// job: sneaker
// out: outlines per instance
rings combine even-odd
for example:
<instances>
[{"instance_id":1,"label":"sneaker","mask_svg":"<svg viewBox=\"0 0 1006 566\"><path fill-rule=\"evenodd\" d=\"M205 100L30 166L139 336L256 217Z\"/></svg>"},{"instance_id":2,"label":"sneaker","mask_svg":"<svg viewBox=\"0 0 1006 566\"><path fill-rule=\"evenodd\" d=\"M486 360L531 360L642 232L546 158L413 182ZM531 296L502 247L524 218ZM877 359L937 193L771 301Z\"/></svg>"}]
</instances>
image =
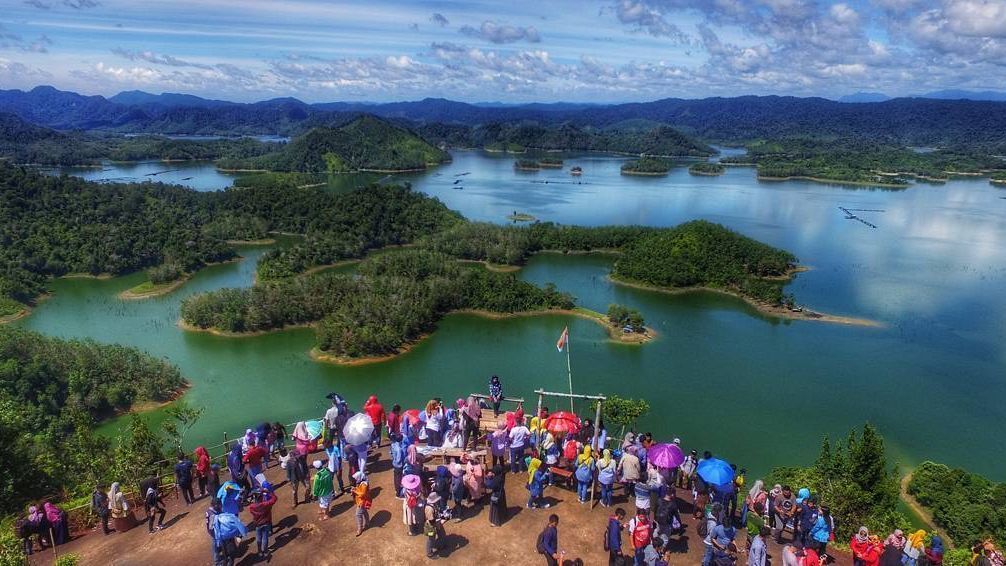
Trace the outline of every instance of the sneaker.
<instances>
[{"instance_id":1,"label":"sneaker","mask_svg":"<svg viewBox=\"0 0 1006 566\"><path fill-rule=\"evenodd\" d=\"M549 503L545 503L542 507L542 508L547 509L551 507L551 504Z\"/></svg>"}]
</instances>

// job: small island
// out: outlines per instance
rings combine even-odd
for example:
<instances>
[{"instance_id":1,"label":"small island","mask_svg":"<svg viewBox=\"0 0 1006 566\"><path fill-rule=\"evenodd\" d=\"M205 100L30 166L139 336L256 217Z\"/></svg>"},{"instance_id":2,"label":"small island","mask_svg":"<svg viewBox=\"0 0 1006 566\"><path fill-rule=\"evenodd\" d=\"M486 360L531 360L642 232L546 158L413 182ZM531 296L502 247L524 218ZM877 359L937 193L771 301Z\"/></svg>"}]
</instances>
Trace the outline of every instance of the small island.
<instances>
[{"instance_id":1,"label":"small island","mask_svg":"<svg viewBox=\"0 0 1006 566\"><path fill-rule=\"evenodd\" d=\"M148 280L120 293L119 298L127 300L136 300L165 295L177 289L187 281L191 275L183 270L177 263L166 263L147 270Z\"/></svg>"},{"instance_id":2,"label":"small island","mask_svg":"<svg viewBox=\"0 0 1006 566\"><path fill-rule=\"evenodd\" d=\"M1001 186L1006 186L1006 171L999 171L994 173L990 177L990 183L994 185Z\"/></svg>"},{"instance_id":3,"label":"small island","mask_svg":"<svg viewBox=\"0 0 1006 566\"><path fill-rule=\"evenodd\" d=\"M691 165L688 170L690 174L700 176L715 176L722 175L725 171L725 167L722 163L706 162L702 162Z\"/></svg>"},{"instance_id":4,"label":"small island","mask_svg":"<svg viewBox=\"0 0 1006 566\"><path fill-rule=\"evenodd\" d=\"M516 222L533 222L537 220L533 215L525 213L519 213L515 210L512 214L507 216L507 219Z\"/></svg>"},{"instance_id":5,"label":"small island","mask_svg":"<svg viewBox=\"0 0 1006 566\"><path fill-rule=\"evenodd\" d=\"M529 171L533 172L538 171L542 168L538 161L530 160L526 160L522 159L514 162L514 166L515 170L522 171Z\"/></svg>"},{"instance_id":6,"label":"small island","mask_svg":"<svg viewBox=\"0 0 1006 566\"><path fill-rule=\"evenodd\" d=\"M621 174L626 175L649 176L662 176L667 175L672 166L671 162L667 159L651 157L642 157L642 158L628 162L621 167Z\"/></svg>"},{"instance_id":7,"label":"small island","mask_svg":"<svg viewBox=\"0 0 1006 566\"><path fill-rule=\"evenodd\" d=\"M547 157L539 160L539 166L542 168L546 168L561 169L564 165L563 160L556 158Z\"/></svg>"}]
</instances>

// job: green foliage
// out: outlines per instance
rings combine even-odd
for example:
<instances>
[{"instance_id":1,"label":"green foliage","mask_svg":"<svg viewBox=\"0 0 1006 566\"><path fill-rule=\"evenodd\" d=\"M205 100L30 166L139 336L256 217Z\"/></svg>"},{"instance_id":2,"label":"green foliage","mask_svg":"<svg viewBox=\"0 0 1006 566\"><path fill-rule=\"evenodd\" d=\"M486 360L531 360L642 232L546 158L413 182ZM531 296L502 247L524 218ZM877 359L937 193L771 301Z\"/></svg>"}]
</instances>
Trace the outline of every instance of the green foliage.
<instances>
[{"instance_id":1,"label":"green foliage","mask_svg":"<svg viewBox=\"0 0 1006 566\"><path fill-rule=\"evenodd\" d=\"M425 124L418 127L420 134L432 142L445 144L457 147L483 147L490 151L505 151L511 153L522 153L527 148L547 150L594 151L669 156L707 156L716 153L713 149L673 128L662 125L641 130L617 127L605 130L568 123L552 124L528 121L494 122L472 126L448 125L435 123Z\"/></svg>"},{"instance_id":2,"label":"green foliage","mask_svg":"<svg viewBox=\"0 0 1006 566\"><path fill-rule=\"evenodd\" d=\"M836 541L847 541L860 525L867 525L872 532L889 532L895 528L904 527L908 522L896 511L898 496L897 475L887 462L883 439L870 424L865 424L860 435L851 432L844 447L834 447L826 437L823 442L819 457L813 466L805 468L791 467L774 469L766 480L767 484L779 483L792 486L794 490L806 487L819 497L821 504L830 506L836 525Z\"/></svg>"},{"instance_id":3,"label":"green foliage","mask_svg":"<svg viewBox=\"0 0 1006 566\"><path fill-rule=\"evenodd\" d=\"M725 171L725 167L722 163L703 162L692 164L689 168L689 172L693 174L704 175L722 175Z\"/></svg>"},{"instance_id":4,"label":"green foliage","mask_svg":"<svg viewBox=\"0 0 1006 566\"><path fill-rule=\"evenodd\" d=\"M12 315L19 313L24 309L24 305L14 300L4 296L0 296L0 317Z\"/></svg>"},{"instance_id":5,"label":"green foliage","mask_svg":"<svg viewBox=\"0 0 1006 566\"><path fill-rule=\"evenodd\" d=\"M1006 541L1006 483L996 483L981 476L961 469L952 469L944 465L927 461L919 465L914 471L907 491L923 505L932 510L934 522L942 528L961 546L968 546L989 537L999 541Z\"/></svg>"},{"instance_id":6,"label":"green foliage","mask_svg":"<svg viewBox=\"0 0 1006 566\"><path fill-rule=\"evenodd\" d=\"M169 418L162 425L163 433L167 439L176 450L181 450L184 438L187 433L196 423L202 415L204 411L203 407L195 408L191 406L183 399L177 401L167 408L165 412Z\"/></svg>"},{"instance_id":7,"label":"green foliage","mask_svg":"<svg viewBox=\"0 0 1006 566\"><path fill-rule=\"evenodd\" d=\"M972 554L970 548L955 548L946 550L943 559L943 566L972 566Z\"/></svg>"},{"instance_id":8,"label":"green foliage","mask_svg":"<svg viewBox=\"0 0 1006 566\"><path fill-rule=\"evenodd\" d=\"M622 398L616 395L611 395L606 399L602 405L602 415L607 426L615 425L619 425L624 428L631 428L635 426L636 421L647 413L650 408L649 403L644 399L640 399ZM596 403L592 406L596 408Z\"/></svg>"},{"instance_id":9,"label":"green foliage","mask_svg":"<svg viewBox=\"0 0 1006 566\"><path fill-rule=\"evenodd\" d=\"M541 169L540 163L535 160L524 159L515 161L514 165L515 169L521 170L536 171Z\"/></svg>"},{"instance_id":10,"label":"green foliage","mask_svg":"<svg viewBox=\"0 0 1006 566\"><path fill-rule=\"evenodd\" d=\"M607 313L608 321L612 324L621 327L626 327L630 328L635 332L643 332L645 329L643 316L638 310L629 308L623 305L615 304L610 304Z\"/></svg>"},{"instance_id":11,"label":"green foliage","mask_svg":"<svg viewBox=\"0 0 1006 566\"><path fill-rule=\"evenodd\" d=\"M202 231L205 236L219 240L259 240L268 237L269 224L265 219L248 214L227 212L219 215L203 226Z\"/></svg>"},{"instance_id":12,"label":"green foliage","mask_svg":"<svg viewBox=\"0 0 1006 566\"><path fill-rule=\"evenodd\" d=\"M262 169L272 171L317 173L335 173L358 170L402 170L425 169L430 165L442 163L450 159L448 154L433 146L406 129L372 116L366 115L339 127L317 127L294 139L280 150L248 160L220 160L219 166L229 169Z\"/></svg>"},{"instance_id":13,"label":"green foliage","mask_svg":"<svg viewBox=\"0 0 1006 566\"><path fill-rule=\"evenodd\" d=\"M58 556L54 562L54 566L77 566L79 562L78 555L70 553L71 554L65 554Z\"/></svg>"},{"instance_id":14,"label":"green foliage","mask_svg":"<svg viewBox=\"0 0 1006 566\"><path fill-rule=\"evenodd\" d=\"M97 480L110 480L112 450L108 440L93 432L95 421L129 409L137 401L165 399L184 383L176 367L131 348L113 345L101 345L89 340L64 340L47 337L21 329L0 328L0 457L5 463L0 473L0 514L14 512L27 500L63 492L70 495L86 495ZM145 448L137 450L144 443L134 441L119 452L130 464L116 469L121 471L133 466L146 467L155 451ZM152 442L159 447L164 441L160 439Z\"/></svg>"},{"instance_id":15,"label":"green foliage","mask_svg":"<svg viewBox=\"0 0 1006 566\"><path fill-rule=\"evenodd\" d=\"M680 288L697 286L729 289L762 301L777 305L782 299L782 281L764 279L784 276L797 260L790 254L736 233L720 225L704 221L693 221L668 229L660 230L639 239L626 247L623 254L614 264L613 275L623 279L663 287Z\"/></svg>"},{"instance_id":16,"label":"green foliage","mask_svg":"<svg viewBox=\"0 0 1006 566\"><path fill-rule=\"evenodd\" d=\"M452 310L473 309L504 313L573 307L573 299L550 286L540 289L511 275L464 267L447 255L422 249L408 249L366 258L360 265L356 276L328 273L269 282L247 289L225 289L189 298L182 304L182 317L188 323L200 327L239 332L269 330L289 325L318 322L318 342L320 350L341 356L358 357L390 354L430 331L441 317Z\"/></svg>"},{"instance_id":17,"label":"green foliage","mask_svg":"<svg viewBox=\"0 0 1006 566\"><path fill-rule=\"evenodd\" d=\"M28 564L25 556L23 552L23 547L20 539L15 535L13 527L13 518L8 518L5 520L0 520L0 566L27 566Z\"/></svg>"},{"instance_id":18,"label":"green foliage","mask_svg":"<svg viewBox=\"0 0 1006 566\"><path fill-rule=\"evenodd\" d=\"M621 172L624 174L634 174L663 175L668 173L673 165L672 162L666 159L651 157L645 157L628 162L621 166Z\"/></svg>"},{"instance_id":19,"label":"green foliage","mask_svg":"<svg viewBox=\"0 0 1006 566\"><path fill-rule=\"evenodd\" d=\"M158 462L165 460L164 445L164 438L157 432L151 430L144 418L137 414L131 414L127 428L118 436L118 442L114 450L114 477L123 479L133 484L135 480L160 472L152 466Z\"/></svg>"},{"instance_id":20,"label":"green foliage","mask_svg":"<svg viewBox=\"0 0 1006 566\"><path fill-rule=\"evenodd\" d=\"M169 283L177 280L184 275L184 271L181 266L176 263L166 263L154 267L147 270L148 277L151 282L158 285Z\"/></svg>"},{"instance_id":21,"label":"green foliage","mask_svg":"<svg viewBox=\"0 0 1006 566\"><path fill-rule=\"evenodd\" d=\"M723 158L723 162L757 163L759 176L771 178L808 177L846 182L886 185L906 185L905 177L915 177L931 180L947 180L952 173L978 173L986 171L1006 169L1006 161L992 155L985 149L958 147L925 152L914 151L901 146L857 139L784 138L772 141L759 141L748 146L748 155Z\"/></svg>"},{"instance_id":22,"label":"green foliage","mask_svg":"<svg viewBox=\"0 0 1006 566\"><path fill-rule=\"evenodd\" d=\"M298 187L309 185L323 184L327 181L325 174L311 173L285 172L258 172L239 175L233 182L233 187L254 187L258 188L283 187Z\"/></svg>"}]
</instances>

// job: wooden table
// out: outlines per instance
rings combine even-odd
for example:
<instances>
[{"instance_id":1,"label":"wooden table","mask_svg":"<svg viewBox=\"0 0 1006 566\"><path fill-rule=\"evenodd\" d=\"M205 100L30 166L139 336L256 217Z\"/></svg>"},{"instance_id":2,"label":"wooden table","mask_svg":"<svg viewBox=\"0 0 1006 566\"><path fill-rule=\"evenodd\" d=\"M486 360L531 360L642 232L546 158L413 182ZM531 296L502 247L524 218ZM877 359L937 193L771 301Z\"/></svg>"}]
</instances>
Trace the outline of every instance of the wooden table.
<instances>
[{"instance_id":1,"label":"wooden table","mask_svg":"<svg viewBox=\"0 0 1006 566\"><path fill-rule=\"evenodd\" d=\"M478 458L484 467L487 454L487 450L483 449L481 450L469 451L459 448L453 448L435 447L416 451L423 456L426 461L424 468L427 466L433 466L426 469L434 469L439 465L447 464L451 458L460 459L462 455L466 454L471 458ZM430 461L436 458L442 458L440 463Z\"/></svg>"}]
</instances>

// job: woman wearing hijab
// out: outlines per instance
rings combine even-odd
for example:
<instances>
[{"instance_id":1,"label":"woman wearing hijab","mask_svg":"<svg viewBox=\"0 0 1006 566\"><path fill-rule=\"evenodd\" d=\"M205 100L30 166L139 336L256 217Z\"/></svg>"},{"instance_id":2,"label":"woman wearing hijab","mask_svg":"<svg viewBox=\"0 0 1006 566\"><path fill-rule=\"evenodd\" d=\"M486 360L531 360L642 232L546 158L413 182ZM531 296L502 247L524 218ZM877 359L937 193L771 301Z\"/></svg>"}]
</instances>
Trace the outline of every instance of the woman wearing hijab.
<instances>
[{"instance_id":1,"label":"woman wearing hijab","mask_svg":"<svg viewBox=\"0 0 1006 566\"><path fill-rule=\"evenodd\" d=\"M489 385L489 400L493 407L494 417L498 417L500 407L503 396L503 392L501 383L499 377L495 375L493 375L490 380Z\"/></svg>"},{"instance_id":2,"label":"woman wearing hijab","mask_svg":"<svg viewBox=\"0 0 1006 566\"><path fill-rule=\"evenodd\" d=\"M484 470L481 461L477 458L470 458L466 455L461 457L466 466L464 480L467 488L469 500L474 504L480 502L484 495L485 490L484 479Z\"/></svg>"},{"instance_id":3,"label":"woman wearing hijab","mask_svg":"<svg viewBox=\"0 0 1006 566\"><path fill-rule=\"evenodd\" d=\"M605 449L598 464L598 481L600 485L601 493L600 497L602 506L609 508L612 504L613 486L615 479L617 467L617 462L612 458L610 449Z\"/></svg>"},{"instance_id":4,"label":"woman wearing hijab","mask_svg":"<svg viewBox=\"0 0 1006 566\"><path fill-rule=\"evenodd\" d=\"M819 555L824 556L826 553L826 548L831 536L834 527L829 506L821 506L815 524L810 528L809 537L816 544Z\"/></svg>"},{"instance_id":5,"label":"woman wearing hijab","mask_svg":"<svg viewBox=\"0 0 1006 566\"><path fill-rule=\"evenodd\" d=\"M217 492L217 498L220 502L223 513L230 513L236 515L240 514L242 506L242 501L244 490L240 485L233 481L228 481L223 483Z\"/></svg>"},{"instance_id":6,"label":"woman wearing hijab","mask_svg":"<svg viewBox=\"0 0 1006 566\"><path fill-rule=\"evenodd\" d=\"M547 468L542 467L542 461L537 458L531 458L528 467L528 487L530 494L527 506L529 509L540 508L549 508L551 505L543 500L544 490L548 482Z\"/></svg>"},{"instance_id":7,"label":"woman wearing hijab","mask_svg":"<svg viewBox=\"0 0 1006 566\"><path fill-rule=\"evenodd\" d=\"M768 498L768 494L764 489L764 481L760 479L755 481L745 498L744 505L742 510L741 523L747 526L749 514L756 515L761 522L761 517L764 513ZM753 530L747 531L753 533L758 532L758 527ZM756 526L760 527L760 524Z\"/></svg>"},{"instance_id":8,"label":"woman wearing hijab","mask_svg":"<svg viewBox=\"0 0 1006 566\"><path fill-rule=\"evenodd\" d=\"M121 533L129 530L135 525L133 515L125 496L121 491L119 482L111 483L110 489L108 493L109 509L114 529Z\"/></svg>"},{"instance_id":9,"label":"woman wearing hijab","mask_svg":"<svg viewBox=\"0 0 1006 566\"><path fill-rule=\"evenodd\" d=\"M936 533L934 532L932 536L929 548L925 549L926 562L931 566L941 566L943 562L944 548L944 544L941 537Z\"/></svg>"},{"instance_id":10,"label":"woman wearing hijab","mask_svg":"<svg viewBox=\"0 0 1006 566\"><path fill-rule=\"evenodd\" d=\"M241 446L242 452L247 452L249 448L256 444L257 436L253 430L249 428L241 439Z\"/></svg>"},{"instance_id":11,"label":"woman wearing hijab","mask_svg":"<svg viewBox=\"0 0 1006 566\"><path fill-rule=\"evenodd\" d=\"M903 549L904 557L902 560L903 566L916 566L918 562L919 557L924 554L924 540L927 532L923 530L918 530L908 536L907 541Z\"/></svg>"},{"instance_id":12,"label":"woman wearing hijab","mask_svg":"<svg viewBox=\"0 0 1006 566\"><path fill-rule=\"evenodd\" d=\"M503 465L495 465L489 474L486 479L486 487L490 494L490 504L489 521L491 526L496 527L501 526L506 519L507 510L505 486L505 474Z\"/></svg>"},{"instance_id":13,"label":"woman wearing hijab","mask_svg":"<svg viewBox=\"0 0 1006 566\"><path fill-rule=\"evenodd\" d=\"M54 544L57 545L65 544L69 539L69 531L65 513L51 502L45 502L43 508L51 531Z\"/></svg>"},{"instance_id":14,"label":"woman wearing hijab","mask_svg":"<svg viewBox=\"0 0 1006 566\"><path fill-rule=\"evenodd\" d=\"M415 536L419 534L423 522L424 508L424 503L421 490L421 481L418 475L410 474L403 477L403 496L402 500L403 518L403 522L406 526L410 536Z\"/></svg>"},{"instance_id":15,"label":"woman wearing hijab","mask_svg":"<svg viewBox=\"0 0 1006 566\"><path fill-rule=\"evenodd\" d=\"M248 488L241 445L234 442L227 457L227 461L228 469L231 475L231 481Z\"/></svg>"},{"instance_id":16,"label":"woman wearing hijab","mask_svg":"<svg viewBox=\"0 0 1006 566\"><path fill-rule=\"evenodd\" d=\"M463 433L463 448L467 451L470 442L473 450L478 449L479 430L482 413L479 401L474 396L469 396L467 400L462 416L462 420L464 424Z\"/></svg>"},{"instance_id":17,"label":"woman wearing hijab","mask_svg":"<svg viewBox=\"0 0 1006 566\"><path fill-rule=\"evenodd\" d=\"M506 466L505 455L509 448L509 436L507 432L507 428L504 422L497 423L497 430L493 432L490 438L490 449L492 456L492 466Z\"/></svg>"},{"instance_id":18,"label":"woman wearing hijab","mask_svg":"<svg viewBox=\"0 0 1006 566\"><path fill-rule=\"evenodd\" d=\"M467 488L464 481L464 470L460 464L455 462L450 464L448 468L451 476L450 481L450 486L451 496L454 502L452 513L453 522L461 522L463 513L463 503L467 495Z\"/></svg>"},{"instance_id":19,"label":"woman wearing hijab","mask_svg":"<svg viewBox=\"0 0 1006 566\"><path fill-rule=\"evenodd\" d=\"M333 495L334 491L331 472L323 464L321 460L314 460L312 464L316 471L313 481L312 488L312 495L318 500L319 506L319 520L327 520L329 517L329 508Z\"/></svg>"},{"instance_id":20,"label":"woman wearing hijab","mask_svg":"<svg viewBox=\"0 0 1006 566\"><path fill-rule=\"evenodd\" d=\"M446 466L441 465L436 468L433 490L441 497L441 505L446 506L450 496L451 490L451 474Z\"/></svg>"},{"instance_id":21,"label":"woman wearing hijab","mask_svg":"<svg viewBox=\"0 0 1006 566\"><path fill-rule=\"evenodd\" d=\"M27 521L30 526L30 530L28 545L30 545L30 539L31 533L36 534L40 550L45 550L48 531L48 520L44 510L35 505L31 505L28 509Z\"/></svg>"},{"instance_id":22,"label":"woman wearing hijab","mask_svg":"<svg viewBox=\"0 0 1006 566\"><path fill-rule=\"evenodd\" d=\"M405 466L403 470L404 475L412 474L413 475L421 476L423 472L423 456L418 453L416 444L412 443L406 448L406 457Z\"/></svg>"},{"instance_id":23,"label":"woman wearing hijab","mask_svg":"<svg viewBox=\"0 0 1006 566\"><path fill-rule=\"evenodd\" d=\"M868 528L862 525L854 536L850 539L850 549L853 555L853 562L854 566L864 566L865 562L865 556L869 550L870 544L870 537Z\"/></svg>"},{"instance_id":24,"label":"woman wearing hijab","mask_svg":"<svg viewBox=\"0 0 1006 566\"><path fill-rule=\"evenodd\" d=\"M205 446L197 446L194 452L195 458L195 474L200 493L200 497L205 497L207 484L210 471L211 460Z\"/></svg>"},{"instance_id":25,"label":"woman wearing hijab","mask_svg":"<svg viewBox=\"0 0 1006 566\"><path fill-rule=\"evenodd\" d=\"M550 468L559 464L560 449L552 433L542 428L543 436L540 447L539 456L544 462ZM550 470L549 475L549 483L552 484L553 475Z\"/></svg>"},{"instance_id":26,"label":"woman wearing hijab","mask_svg":"<svg viewBox=\"0 0 1006 566\"><path fill-rule=\"evenodd\" d=\"M528 439L528 444L530 447L532 456L537 457L541 459L539 448L541 441L542 428L540 424L540 420L537 416L530 419L529 428L530 433Z\"/></svg>"},{"instance_id":27,"label":"woman wearing hijab","mask_svg":"<svg viewBox=\"0 0 1006 566\"><path fill-rule=\"evenodd\" d=\"M591 447L588 445L583 448L582 453L576 458L575 475L578 486L578 499L581 504L586 502L588 497L588 489L593 479L593 474L595 466L595 461L592 456Z\"/></svg>"},{"instance_id":28,"label":"woman wearing hijab","mask_svg":"<svg viewBox=\"0 0 1006 566\"><path fill-rule=\"evenodd\" d=\"M884 542L884 547L893 547L900 551L904 549L906 541L903 531L900 529L896 529Z\"/></svg>"}]
</instances>

